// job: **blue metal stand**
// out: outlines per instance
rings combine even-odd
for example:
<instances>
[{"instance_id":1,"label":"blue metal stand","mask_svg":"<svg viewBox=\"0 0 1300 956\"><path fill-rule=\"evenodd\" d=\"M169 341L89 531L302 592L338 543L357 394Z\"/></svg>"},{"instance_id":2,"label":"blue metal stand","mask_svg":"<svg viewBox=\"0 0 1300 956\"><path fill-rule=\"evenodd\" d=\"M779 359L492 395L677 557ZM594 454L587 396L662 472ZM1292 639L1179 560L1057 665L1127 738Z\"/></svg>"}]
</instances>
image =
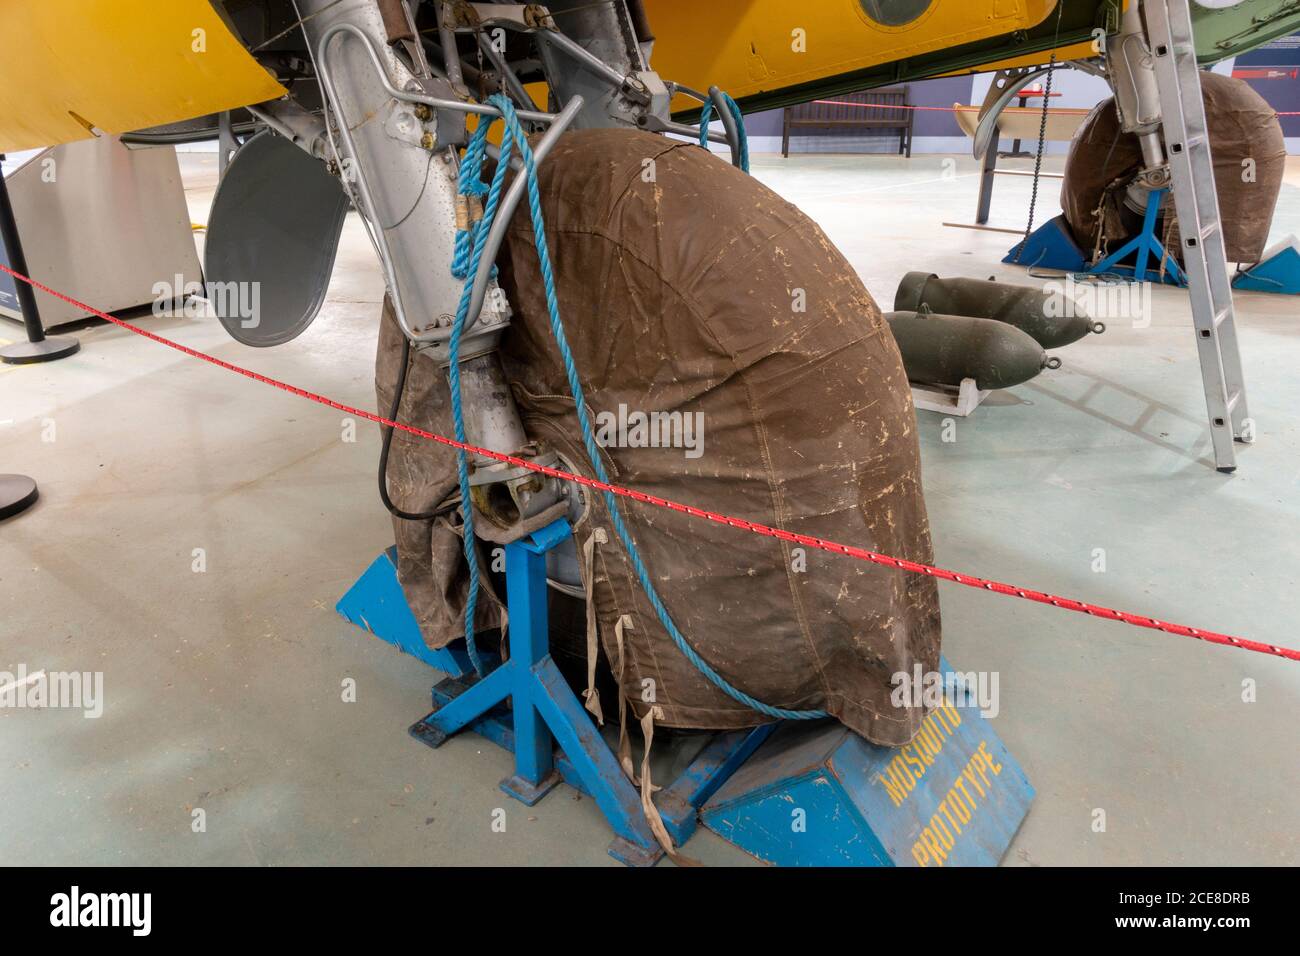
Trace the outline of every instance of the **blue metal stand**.
<instances>
[{"instance_id":1,"label":"blue metal stand","mask_svg":"<svg viewBox=\"0 0 1300 956\"><path fill-rule=\"evenodd\" d=\"M506 547L507 596L510 615L510 658L481 679L466 679L463 689L411 728L412 734L435 748L464 728L483 725L483 719L506 700L510 699L515 773L500 784L503 791L528 805L533 805L561 780L552 753L557 742L570 769L603 812L616 836L609 853L629 865L653 865L663 854L645 818L637 792L550 656L548 642L546 553L570 535L568 523L563 518Z\"/></svg>"},{"instance_id":2,"label":"blue metal stand","mask_svg":"<svg viewBox=\"0 0 1300 956\"><path fill-rule=\"evenodd\" d=\"M648 833L638 796L614 760L609 747L566 684L559 678L549 656L546 621L545 553L570 533L565 522L557 522L526 541L507 547L507 595L510 603L512 662L497 668L485 681L476 681L461 640L436 650L427 647L397 578L395 547L382 552L340 600L335 609L350 622L451 676L432 686L433 713L410 727L411 735L436 748L458 729L469 729L510 752L516 752L516 723L522 718L527 745L514 775L502 783L503 789L529 805L537 802L560 779L593 799L603 790L616 818L639 821L613 827L619 836L611 847L612 855L629 864L652 864L662 855L656 844L647 845ZM679 777L654 797L666 829L677 846L683 846L697 829L698 810L778 726L772 724L714 735ZM512 688L500 694L502 683L522 679L527 695L538 693L565 698L549 706L507 707ZM608 774L616 787L588 786L592 775ZM546 726L555 714L567 727L564 736L552 733ZM464 696L489 681L494 682L471 699ZM603 756L593 759L586 756L588 746ZM552 735L560 740L560 748L553 748ZM484 708L484 697L496 699Z\"/></svg>"},{"instance_id":3,"label":"blue metal stand","mask_svg":"<svg viewBox=\"0 0 1300 956\"><path fill-rule=\"evenodd\" d=\"M653 797L666 829L676 846L683 847L698 829L699 810L780 724L768 724L754 728L716 734L705 746L676 780ZM514 752L515 740L511 708L498 705L471 722L466 728L507 751ZM465 693L471 685L462 679L451 677L432 687L433 706L440 709ZM553 753L554 768L565 783L588 796L592 796L577 769L561 749ZM436 746L446 738L423 720L410 727L411 736ZM635 862L626 860L613 845L610 852L624 862Z\"/></svg>"},{"instance_id":4,"label":"blue metal stand","mask_svg":"<svg viewBox=\"0 0 1300 956\"><path fill-rule=\"evenodd\" d=\"M1021 264L1027 267L1100 275L1106 274L1130 276L1136 281L1163 283L1180 286L1187 286L1187 275L1172 255L1166 258L1166 250L1157 235L1159 209L1168 189L1157 189L1149 194L1141 232L1117 250L1092 267L1087 267L1085 255L1075 242L1063 215L1059 215L1041 226L1030 235L1022 250L1019 243L1001 261L1010 264ZM1148 269L1148 263L1154 257L1155 269ZM1135 258L1131 264L1124 264L1131 257ZM1164 263L1163 274L1159 268Z\"/></svg>"},{"instance_id":5,"label":"blue metal stand","mask_svg":"<svg viewBox=\"0 0 1300 956\"><path fill-rule=\"evenodd\" d=\"M1149 193L1141 232L1088 271L1093 274L1115 273L1130 274L1138 281L1162 282L1182 286L1187 285L1187 276L1172 255L1166 259L1166 250L1156 235L1159 208L1168 189L1157 189ZM1147 270L1148 257L1154 257L1157 265L1157 270ZM1130 266L1120 264L1131 255L1136 255L1134 264ZM1163 263L1165 267L1163 274L1158 267Z\"/></svg>"},{"instance_id":6,"label":"blue metal stand","mask_svg":"<svg viewBox=\"0 0 1300 956\"><path fill-rule=\"evenodd\" d=\"M927 717L917 741L898 749L871 745L834 721L790 722L713 735L677 779L656 794L653 800L674 843L684 847L700 823L759 859L783 865L991 865L1001 858L1029 807L1034 789L987 721L964 698ZM402 595L391 553L381 555L339 603L339 611L377 636L454 675L432 687L433 711L409 729L414 737L435 748L461 730L471 730L516 755L514 773L501 782L502 790L531 807L562 780L595 800L616 835L608 852L627 865L654 865L663 855L644 815L640 795L619 765L609 742L593 722L549 654L546 554L571 534L563 519L506 548L507 595L510 613L509 658L480 679L472 674L460 643L430 652ZM940 671L953 671L944 659Z\"/></svg>"}]
</instances>

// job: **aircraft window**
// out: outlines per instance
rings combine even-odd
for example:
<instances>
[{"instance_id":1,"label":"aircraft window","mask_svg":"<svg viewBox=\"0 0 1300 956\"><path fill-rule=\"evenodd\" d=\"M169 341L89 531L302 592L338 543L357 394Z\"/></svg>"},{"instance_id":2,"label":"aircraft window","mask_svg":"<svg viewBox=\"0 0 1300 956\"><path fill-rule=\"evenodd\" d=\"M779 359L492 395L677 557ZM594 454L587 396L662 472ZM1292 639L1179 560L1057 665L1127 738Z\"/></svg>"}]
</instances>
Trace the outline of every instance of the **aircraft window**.
<instances>
[{"instance_id":1,"label":"aircraft window","mask_svg":"<svg viewBox=\"0 0 1300 956\"><path fill-rule=\"evenodd\" d=\"M860 7L868 17L881 25L895 27L905 25L915 20L928 10L934 0L859 0Z\"/></svg>"}]
</instances>

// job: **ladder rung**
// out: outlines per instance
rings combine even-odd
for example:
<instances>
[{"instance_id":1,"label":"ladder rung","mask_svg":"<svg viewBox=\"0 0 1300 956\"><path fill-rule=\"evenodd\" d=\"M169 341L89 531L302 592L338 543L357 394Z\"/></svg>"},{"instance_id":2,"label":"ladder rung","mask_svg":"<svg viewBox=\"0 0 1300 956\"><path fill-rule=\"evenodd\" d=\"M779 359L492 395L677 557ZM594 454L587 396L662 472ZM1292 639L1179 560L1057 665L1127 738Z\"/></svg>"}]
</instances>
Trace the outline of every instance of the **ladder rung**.
<instances>
[{"instance_id":1,"label":"ladder rung","mask_svg":"<svg viewBox=\"0 0 1300 956\"><path fill-rule=\"evenodd\" d=\"M1242 396L1242 392L1240 389L1236 389L1229 395L1226 407L1228 412L1231 413Z\"/></svg>"},{"instance_id":2,"label":"ladder rung","mask_svg":"<svg viewBox=\"0 0 1300 956\"><path fill-rule=\"evenodd\" d=\"M1216 330L1221 324L1232 316L1232 308L1229 306L1223 308L1214 316L1213 325Z\"/></svg>"},{"instance_id":3,"label":"ladder rung","mask_svg":"<svg viewBox=\"0 0 1300 956\"><path fill-rule=\"evenodd\" d=\"M1200 232L1200 238L1203 241L1215 232L1219 226L1219 222L1216 220L1211 220L1204 225Z\"/></svg>"}]
</instances>

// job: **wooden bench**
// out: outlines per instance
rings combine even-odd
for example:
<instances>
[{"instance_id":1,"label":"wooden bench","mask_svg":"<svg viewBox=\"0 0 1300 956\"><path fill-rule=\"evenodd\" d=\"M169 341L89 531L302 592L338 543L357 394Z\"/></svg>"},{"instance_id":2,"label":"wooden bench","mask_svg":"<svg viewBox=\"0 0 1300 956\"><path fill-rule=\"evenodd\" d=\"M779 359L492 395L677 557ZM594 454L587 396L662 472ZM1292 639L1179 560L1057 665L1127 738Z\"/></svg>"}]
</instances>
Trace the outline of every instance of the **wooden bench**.
<instances>
[{"instance_id":1,"label":"wooden bench","mask_svg":"<svg viewBox=\"0 0 1300 956\"><path fill-rule=\"evenodd\" d=\"M785 108L782 141L782 155L788 158L791 129L879 129L895 131L899 137L899 154L911 157L914 110L902 108L907 106L908 86L901 86L830 96L825 99Z\"/></svg>"}]
</instances>

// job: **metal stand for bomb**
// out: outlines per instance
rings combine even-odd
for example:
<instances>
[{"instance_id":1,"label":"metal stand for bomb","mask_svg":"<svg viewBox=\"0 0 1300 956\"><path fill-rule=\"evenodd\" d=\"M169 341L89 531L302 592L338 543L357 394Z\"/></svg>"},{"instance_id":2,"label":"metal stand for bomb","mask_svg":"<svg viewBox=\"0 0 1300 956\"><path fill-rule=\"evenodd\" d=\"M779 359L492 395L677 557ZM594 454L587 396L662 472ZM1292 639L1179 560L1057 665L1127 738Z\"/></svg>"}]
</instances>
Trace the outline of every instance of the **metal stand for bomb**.
<instances>
[{"instance_id":1,"label":"metal stand for bomb","mask_svg":"<svg viewBox=\"0 0 1300 956\"><path fill-rule=\"evenodd\" d=\"M957 388L910 383L914 406L918 409L953 415L960 417L968 417L991 394L991 390L981 390L974 379L964 377Z\"/></svg>"}]
</instances>

